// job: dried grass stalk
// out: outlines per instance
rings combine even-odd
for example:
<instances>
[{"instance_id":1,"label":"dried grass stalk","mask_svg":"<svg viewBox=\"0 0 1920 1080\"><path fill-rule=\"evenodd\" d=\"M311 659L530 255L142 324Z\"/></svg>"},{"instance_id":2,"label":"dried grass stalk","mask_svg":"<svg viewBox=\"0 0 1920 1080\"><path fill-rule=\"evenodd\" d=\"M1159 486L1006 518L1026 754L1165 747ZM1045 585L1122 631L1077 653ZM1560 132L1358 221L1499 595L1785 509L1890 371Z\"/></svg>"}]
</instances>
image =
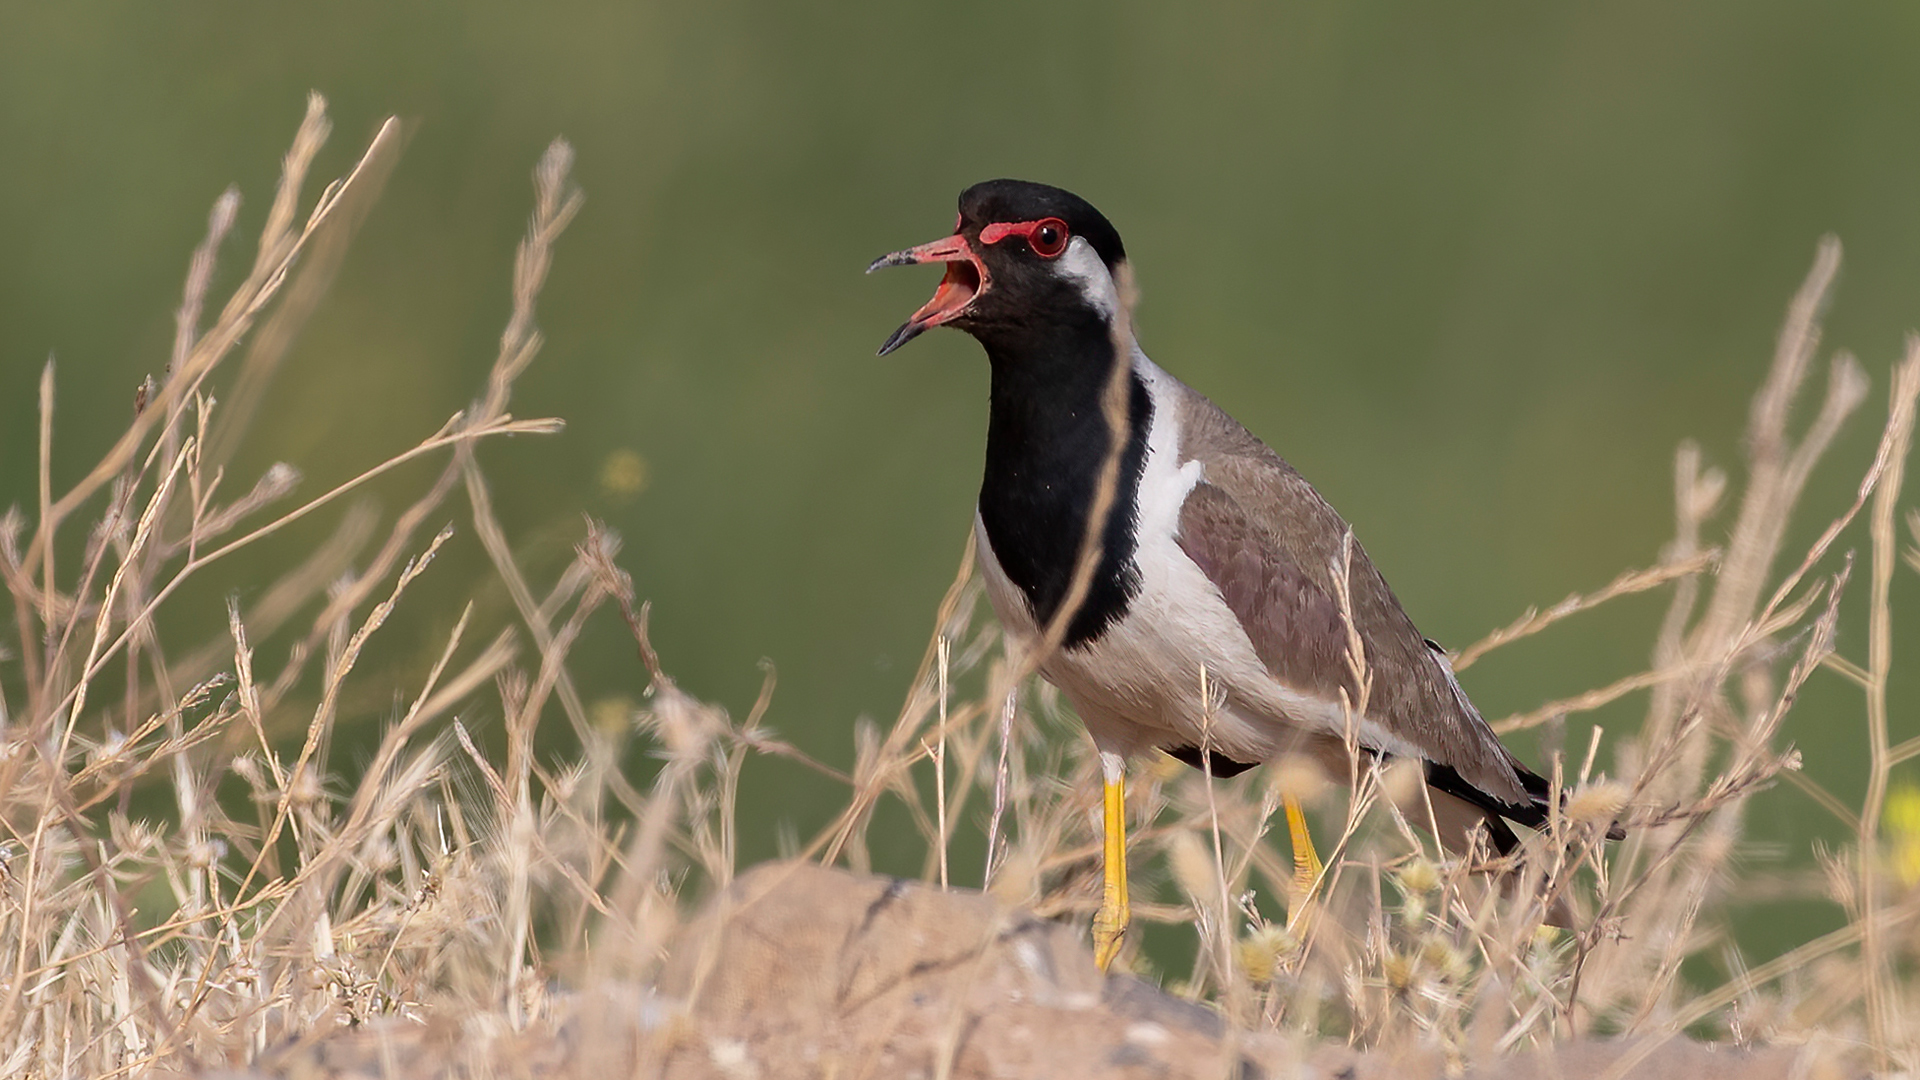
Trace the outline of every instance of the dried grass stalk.
<instances>
[{"instance_id":1,"label":"dried grass stalk","mask_svg":"<svg viewBox=\"0 0 1920 1080\"><path fill-rule=\"evenodd\" d=\"M692 902L735 877L740 773L754 755L797 765L846 789L845 811L799 853L864 868L876 820L905 821L926 840L925 877L965 887L955 845L986 842L984 884L1047 915L1083 921L1099 899L1098 762L1056 693L1032 677L1086 593L1118 462L1110 455L1069 598L1035 647L1011 657L981 609L970 543L940 608L913 688L890 726L857 728L851 771L821 763L763 726L773 676L744 720L684 692L662 668L615 536L590 522L571 562L549 583L517 561L477 447L492 436L560 429L509 414L514 382L538 356L537 301L559 237L581 205L564 142L542 157L500 351L474 403L409 449L304 502L291 500L299 474L279 465L232 498L223 474L271 376L399 151L399 128L385 125L355 167L301 211L308 172L329 128L317 96L296 136L246 277L223 300L210 296L217 252L237 221L239 194L222 194L189 264L167 364L112 447L67 491L51 486L56 370L43 372L34 505L0 515L0 582L13 614L0 685L0 1073L111 1075L247 1061L271 1045L386 1016L456 1018L470 1030L532 1029L555 1015L554 990L650 982ZM1646 667L1507 719L1512 730L1649 692L1640 729L1595 735L1583 758L1550 763L1564 802L1517 862L1499 866L1485 846L1451 857L1432 844L1420 778L1350 753L1345 789L1286 764L1218 782L1169 762L1137 762L1130 791L1137 921L1197 926L1193 968L1169 987L1217 1004L1237 1030L1301 1032L1382 1048L1437 1048L1455 1065L1591 1032L1640 1032L1639 1055L1682 1032L1789 1041L1826 1033L1870 1043L1884 1067L1915 1069L1920 1026L1912 1014L1920 883L1886 869L1895 766L1920 754L1920 739L1892 742L1887 708L1898 500L1920 386L1920 342L1893 372L1888 422L1851 505L1781 575L1775 568L1810 476L1868 390L1858 363L1839 355L1807 430L1788 431L1813 363L1840 249L1826 241L1792 306L1750 419L1739 511L1719 544L1708 541L1729 479L1689 443L1675 455L1675 538L1651 567L1518 618L1460 654L1458 667L1625 594L1673 589ZM1852 832L1821 880L1850 923L1766 963L1747 963L1724 933L1730 895L1766 885L1739 861L1749 800L1784 776ZM444 521L454 491L466 494L464 519L513 605L509 625L487 626L467 605L411 685L390 686L363 661L387 644L378 631L456 531ZM164 617L201 570L338 503L340 520L208 642L172 641ZM1808 680L1825 668L1862 689L1870 785L1857 808L1800 776L1782 725ZM606 605L620 611L649 685L643 703L587 703L570 658ZM1296 898L1289 862L1267 838L1283 792L1303 797L1340 824L1324 877ZM1834 651L1852 561L1835 550L1860 512L1869 512L1868 656L1863 664ZM421 456L443 464L390 521L346 499L369 481ZM343 724L365 725L390 701L371 755L356 761L334 751ZM57 559L63 530L94 506L80 560ZM637 746L661 761L644 785L621 771ZM1370 680L1362 641L1348 648L1363 716ZM563 719L573 752L544 752L543 726ZM1722 957L1729 977L1701 989L1686 974ZM1572 934L1541 928L1562 905L1579 916ZM494 746L475 732L486 716L501 717ZM1124 394L1106 399L1114 430L1124 421ZM1631 839L1604 841L1617 819Z\"/></svg>"}]
</instances>

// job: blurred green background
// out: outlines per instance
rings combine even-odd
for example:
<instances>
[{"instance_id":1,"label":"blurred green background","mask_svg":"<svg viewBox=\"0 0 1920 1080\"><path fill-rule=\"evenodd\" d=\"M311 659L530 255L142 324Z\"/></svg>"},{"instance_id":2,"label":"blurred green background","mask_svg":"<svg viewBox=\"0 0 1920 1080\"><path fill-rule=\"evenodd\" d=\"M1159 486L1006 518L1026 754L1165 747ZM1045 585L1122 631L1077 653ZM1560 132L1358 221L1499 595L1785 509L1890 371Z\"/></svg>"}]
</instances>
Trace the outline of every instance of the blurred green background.
<instances>
[{"instance_id":1,"label":"blurred green background","mask_svg":"<svg viewBox=\"0 0 1920 1080\"><path fill-rule=\"evenodd\" d=\"M60 364L57 483L76 479L124 423L135 383L164 366L183 271L215 196L237 182L247 198L222 281L240 272L309 88L328 95L337 130L316 175L339 175L386 114L409 122L407 151L325 304L282 371L237 472L290 460L316 492L424 436L477 393L507 311L511 256L530 206L529 168L553 136L572 140L587 206L564 240L540 313L549 344L518 390L516 414L566 416L567 433L484 450L513 539L549 580L590 512L619 530L668 668L690 689L745 713L770 657L781 679L768 722L813 754L845 764L856 716L893 716L965 540L983 441L986 369L968 338L944 331L882 361L873 349L933 288L932 272L861 277L872 256L944 233L963 185L1000 174L1044 180L1085 194L1122 229L1139 274L1146 350L1267 438L1343 510L1426 633L1457 648L1517 614L1653 561L1670 531L1672 451L1698 437L1712 463L1737 467L1747 403L1820 233L1837 232L1848 254L1826 341L1858 352L1879 381L1920 312L1920 8L1904 3L1152 3L708 3L7 5L0 26L0 505L33 501L34 379L49 354ZM1638 670L1664 596L1627 601L1485 661L1465 679L1486 713L1498 716ZM1858 694L1822 674L1788 725L1814 776L1853 799L1865 770ZM810 836L843 794L784 764L750 765L742 840L748 858L772 854L780 820ZM431 647L484 567L465 535L393 636L400 671ZM1802 796L1780 788L1758 802L1750 861L1802 857L1816 835L1838 835ZM1884 406L1883 385L1816 480L1801 539L1850 497ZM608 618L580 649L589 696L639 692L630 641ZM1763 919L1756 942L1797 940L1831 915L1812 904ZM644 462L644 490L623 497L601 482L611 456ZM240 567L206 597L208 628L219 626L222 589L258 589ZM1919 731L1898 684L1895 739ZM1634 724L1639 699L1600 718ZM1857 622L1840 647L1865 660Z\"/></svg>"}]
</instances>

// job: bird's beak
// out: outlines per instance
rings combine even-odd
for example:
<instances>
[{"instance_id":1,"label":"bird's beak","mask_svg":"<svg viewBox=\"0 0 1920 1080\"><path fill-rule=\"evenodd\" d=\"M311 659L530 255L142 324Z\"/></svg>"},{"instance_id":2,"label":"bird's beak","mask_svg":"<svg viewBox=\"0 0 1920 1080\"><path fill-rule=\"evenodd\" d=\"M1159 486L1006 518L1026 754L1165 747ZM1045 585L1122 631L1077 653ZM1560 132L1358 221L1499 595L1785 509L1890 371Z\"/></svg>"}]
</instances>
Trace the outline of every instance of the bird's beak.
<instances>
[{"instance_id":1,"label":"bird's beak","mask_svg":"<svg viewBox=\"0 0 1920 1080\"><path fill-rule=\"evenodd\" d=\"M945 262L948 268L933 297L892 334L879 350L878 355L887 355L929 328L948 322L965 314L972 303L988 287L989 275L986 267L964 236L957 234L881 257L868 266L868 274L881 268L935 262Z\"/></svg>"}]
</instances>

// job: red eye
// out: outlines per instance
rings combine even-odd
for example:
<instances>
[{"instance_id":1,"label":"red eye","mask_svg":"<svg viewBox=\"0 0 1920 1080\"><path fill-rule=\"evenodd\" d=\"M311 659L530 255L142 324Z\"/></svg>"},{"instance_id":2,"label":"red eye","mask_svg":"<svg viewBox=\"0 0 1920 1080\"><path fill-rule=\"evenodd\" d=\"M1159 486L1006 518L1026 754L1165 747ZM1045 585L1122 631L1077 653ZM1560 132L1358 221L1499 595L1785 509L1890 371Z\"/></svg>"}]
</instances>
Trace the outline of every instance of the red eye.
<instances>
[{"instance_id":1,"label":"red eye","mask_svg":"<svg viewBox=\"0 0 1920 1080\"><path fill-rule=\"evenodd\" d=\"M1071 235L1067 225L1063 220L1053 217L1033 221L988 224L979 233L982 244L996 244L1010 237L1024 238L1032 252L1041 257L1051 259L1060 256L1069 246Z\"/></svg>"},{"instance_id":2,"label":"red eye","mask_svg":"<svg viewBox=\"0 0 1920 1080\"><path fill-rule=\"evenodd\" d=\"M1030 246L1034 253L1044 258L1056 258L1066 250L1070 239L1070 234L1066 223L1056 218L1047 218L1032 225L1027 237Z\"/></svg>"}]
</instances>

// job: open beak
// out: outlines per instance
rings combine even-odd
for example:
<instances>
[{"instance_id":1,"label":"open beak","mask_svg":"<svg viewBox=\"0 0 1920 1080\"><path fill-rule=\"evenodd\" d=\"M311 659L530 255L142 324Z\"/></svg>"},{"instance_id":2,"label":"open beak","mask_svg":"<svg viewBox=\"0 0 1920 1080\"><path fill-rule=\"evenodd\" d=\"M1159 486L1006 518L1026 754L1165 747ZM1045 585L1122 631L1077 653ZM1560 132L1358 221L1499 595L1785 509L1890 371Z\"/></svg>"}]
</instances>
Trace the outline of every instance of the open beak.
<instances>
[{"instance_id":1,"label":"open beak","mask_svg":"<svg viewBox=\"0 0 1920 1080\"><path fill-rule=\"evenodd\" d=\"M879 349L878 355L887 355L929 328L948 322L965 314L975 299L988 288L989 276L986 267L962 234L955 235L881 257L868 266L868 273L882 268L936 262L946 262L947 269L933 297L896 330Z\"/></svg>"}]
</instances>

